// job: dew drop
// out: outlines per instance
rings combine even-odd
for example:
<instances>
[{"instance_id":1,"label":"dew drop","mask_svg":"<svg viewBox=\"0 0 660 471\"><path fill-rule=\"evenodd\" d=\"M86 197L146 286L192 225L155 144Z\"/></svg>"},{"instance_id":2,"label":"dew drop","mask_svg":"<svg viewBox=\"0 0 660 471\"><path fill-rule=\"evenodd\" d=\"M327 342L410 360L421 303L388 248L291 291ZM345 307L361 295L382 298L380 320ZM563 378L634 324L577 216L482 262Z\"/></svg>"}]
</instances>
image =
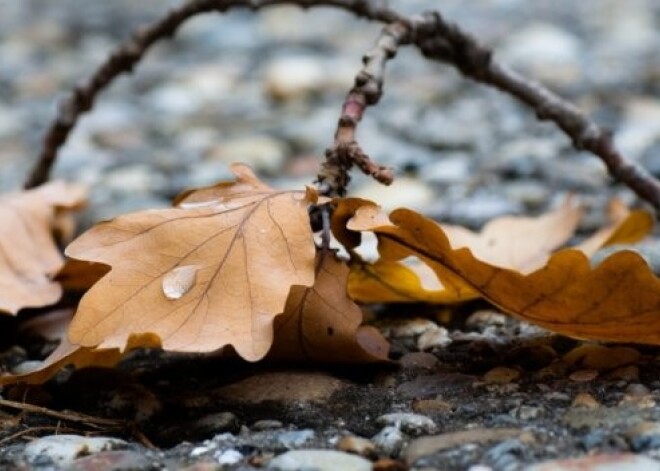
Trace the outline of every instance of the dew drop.
<instances>
[{"instance_id":1,"label":"dew drop","mask_svg":"<svg viewBox=\"0 0 660 471\"><path fill-rule=\"evenodd\" d=\"M171 300L175 300L184 296L191 288L195 284L197 272L200 268L196 265L185 265L173 269L164 276L162 282L162 287L165 297Z\"/></svg>"}]
</instances>

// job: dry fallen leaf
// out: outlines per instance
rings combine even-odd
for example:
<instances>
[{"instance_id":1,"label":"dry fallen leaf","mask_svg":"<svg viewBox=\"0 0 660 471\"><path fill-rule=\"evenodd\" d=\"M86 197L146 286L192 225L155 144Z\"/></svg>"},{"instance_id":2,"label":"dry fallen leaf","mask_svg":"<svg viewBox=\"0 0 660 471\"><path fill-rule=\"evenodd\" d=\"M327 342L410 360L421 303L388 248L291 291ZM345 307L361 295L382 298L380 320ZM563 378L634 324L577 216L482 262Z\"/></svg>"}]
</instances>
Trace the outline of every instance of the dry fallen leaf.
<instances>
[{"instance_id":1,"label":"dry fallen leaf","mask_svg":"<svg viewBox=\"0 0 660 471\"><path fill-rule=\"evenodd\" d=\"M506 216L489 222L479 234L458 226L440 225L454 249L467 247L477 259L495 266L515 270L525 274L530 273L544 265L552 252L562 245L571 237L579 222L582 211L569 198L558 209L536 218ZM397 256L387 255L372 263L366 263L354 257L348 284L349 295L357 301L367 303L384 302L411 302L450 303L460 302L479 297L479 292L447 271L440 280L420 259L404 253ZM653 222L651 215L643 211L630 211L615 199L610 206L611 224L581 244L578 248L590 256L604 245L637 242L650 232ZM361 205L357 202L349 206L354 214L359 211L363 223L375 224L375 218L383 224L383 213L373 204ZM344 220L350 219L345 215Z\"/></svg>"},{"instance_id":2,"label":"dry fallen leaf","mask_svg":"<svg viewBox=\"0 0 660 471\"><path fill-rule=\"evenodd\" d=\"M66 232L65 226L70 227L66 213L80 207L85 200L86 192L84 186L55 181L31 190L5 195L0 199L0 312L16 314L21 308L46 306L57 302L61 295L61 287L52 279L62 266L64 260L53 238L54 230Z\"/></svg>"},{"instance_id":3,"label":"dry fallen leaf","mask_svg":"<svg viewBox=\"0 0 660 471\"><path fill-rule=\"evenodd\" d=\"M85 294L71 325L68 337L73 344L102 349L124 349L130 335L152 334L159 338L163 348L170 351L209 352L231 344L244 359L256 361L266 354L272 344L274 318L283 311L291 285L309 286L313 283L315 250L306 207L317 199L315 191L275 191L259 181L248 167L235 164L232 168L237 177L236 181L185 193L177 199L175 208L137 212L95 226L72 243L65 252L72 258L110 265L112 269Z\"/></svg>"},{"instance_id":4,"label":"dry fallen leaf","mask_svg":"<svg viewBox=\"0 0 660 471\"><path fill-rule=\"evenodd\" d=\"M72 364L75 368L94 367L113 367L120 361L125 354L136 348L160 347L159 339L151 334L144 335L134 335L129 338L123 353L118 348L102 349L76 346L72 344L65 336L55 350L33 371L17 375L10 375L0 376L0 385L14 384L20 382L30 384L42 384L52 377L61 369Z\"/></svg>"},{"instance_id":5,"label":"dry fallen leaf","mask_svg":"<svg viewBox=\"0 0 660 471\"><path fill-rule=\"evenodd\" d=\"M573 198L567 198L558 208L538 217L504 216L493 220L486 224L481 231L477 233L460 226L441 224L442 229L447 236L451 245L455 249L466 247L470 249L474 256L483 261L500 267L514 269L524 273L530 273L545 264L551 253L568 241L574 234L583 215L583 211Z\"/></svg>"},{"instance_id":6,"label":"dry fallen leaf","mask_svg":"<svg viewBox=\"0 0 660 471\"><path fill-rule=\"evenodd\" d=\"M349 270L346 264L336 259L334 253L328 250L322 250L317 253L315 282L312 287L292 286L283 314L275 320L275 338L269 357L273 359L300 361L305 360L328 363L365 363L379 361L387 361L389 346L387 340L372 326L362 326L363 316L361 310L346 294L346 281Z\"/></svg>"},{"instance_id":7,"label":"dry fallen leaf","mask_svg":"<svg viewBox=\"0 0 660 471\"><path fill-rule=\"evenodd\" d=\"M374 225L372 217L362 217L359 209L347 225L350 230L371 231L377 233L382 252L412 255L419 257L442 278L446 272L460 278L483 297L510 314L553 331L578 338L635 343L660 344L660 280L653 273L642 257L632 251L624 251L613 254L592 270L588 257L580 250L566 249L555 253L545 266L530 274L525 275L515 270L501 268L477 259L468 249L453 249L442 229L435 222L407 209L398 209L390 215L391 225Z\"/></svg>"}]
</instances>

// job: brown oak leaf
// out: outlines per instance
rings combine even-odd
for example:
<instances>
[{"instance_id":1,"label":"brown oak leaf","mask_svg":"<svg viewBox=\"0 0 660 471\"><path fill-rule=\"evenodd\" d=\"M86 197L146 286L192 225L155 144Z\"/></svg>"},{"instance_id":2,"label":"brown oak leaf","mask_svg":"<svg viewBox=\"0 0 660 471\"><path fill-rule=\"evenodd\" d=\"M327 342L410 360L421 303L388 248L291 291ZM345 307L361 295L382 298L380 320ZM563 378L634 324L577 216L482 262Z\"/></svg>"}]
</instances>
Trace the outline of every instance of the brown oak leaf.
<instances>
[{"instance_id":1,"label":"brown oak leaf","mask_svg":"<svg viewBox=\"0 0 660 471\"><path fill-rule=\"evenodd\" d=\"M461 279L483 297L511 315L565 335L586 339L653 344L660 344L660 281L640 255L628 250L615 253L594 268L590 267L590 261L582 251L574 249L564 249L552 255L545 266L530 274L495 266L478 259L466 248L453 249L443 229L439 225L417 213L406 209L398 209L390 214L391 225L375 225L370 217L362 218L359 209L349 222L348 229L375 232L386 253L393 251L418 257L441 277L446 273Z\"/></svg>"},{"instance_id":2,"label":"brown oak leaf","mask_svg":"<svg viewBox=\"0 0 660 471\"><path fill-rule=\"evenodd\" d=\"M440 224L453 249L468 247L475 258L495 266L515 270L524 274L531 273L545 264L552 253L572 236L582 216L582 210L568 198L559 208L536 218L507 216L491 221L479 234L458 226ZM383 253L384 248L380 246L381 258L373 263L367 263L354 257L348 284L348 290L352 298L361 302L408 302L455 303L479 297L480 293L463 280L454 276L451 272L445 272L441 279L423 262L406 252L396 255ZM649 233L653 223L651 215L644 211L630 211L617 200L613 200L609 209L610 224L576 247L588 255L607 245L637 242ZM382 222L384 213L371 203L360 206L357 202L349 206L354 214L359 211L361 222L373 225L376 217Z\"/></svg>"},{"instance_id":3,"label":"brown oak leaf","mask_svg":"<svg viewBox=\"0 0 660 471\"><path fill-rule=\"evenodd\" d=\"M372 326L361 326L363 319L362 311L346 294L346 282L349 270L347 265L336 258L334 253L329 250L320 250L317 255L315 284L311 287L299 286L292 286L283 314L275 319L275 339L268 357L277 360L302 361L310 361L326 363L365 363L381 361L387 361L389 346L388 341Z\"/></svg>"},{"instance_id":4,"label":"brown oak leaf","mask_svg":"<svg viewBox=\"0 0 660 471\"><path fill-rule=\"evenodd\" d=\"M54 239L54 232L68 232L71 225L71 217L70 212L82 206L86 198L86 190L84 186L55 181L30 190L5 195L0 198L0 312L15 314L22 308L47 306L58 301L62 292L60 285L52 279L64 263L64 259Z\"/></svg>"},{"instance_id":5,"label":"brown oak leaf","mask_svg":"<svg viewBox=\"0 0 660 471\"><path fill-rule=\"evenodd\" d=\"M278 191L265 186L245 165L234 165L232 169L238 180L184 193L176 200L174 208L144 211L122 216L95 226L67 247L66 254L72 258L110 265L112 269L84 295L69 330L69 341L82 347L123 350L131 335L151 334L159 338L164 350L188 352L209 352L231 344L244 359L255 361L266 355L273 341L273 319L283 311L291 285L309 286L313 284L315 250L307 212L308 205L315 202L317 196L314 191Z\"/></svg>"}]
</instances>

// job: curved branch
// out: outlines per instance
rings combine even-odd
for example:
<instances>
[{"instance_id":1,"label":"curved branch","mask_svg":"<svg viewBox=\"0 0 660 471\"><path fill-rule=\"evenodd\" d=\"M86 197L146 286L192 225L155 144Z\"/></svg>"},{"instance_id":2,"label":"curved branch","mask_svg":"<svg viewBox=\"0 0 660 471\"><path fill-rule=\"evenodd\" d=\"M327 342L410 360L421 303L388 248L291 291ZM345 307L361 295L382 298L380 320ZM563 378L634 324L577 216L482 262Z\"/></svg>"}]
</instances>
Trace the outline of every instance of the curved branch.
<instances>
[{"instance_id":1,"label":"curved branch","mask_svg":"<svg viewBox=\"0 0 660 471\"><path fill-rule=\"evenodd\" d=\"M340 195L348 182L348 170L354 163L367 173L386 183L392 179L389 171L373 163L359 147L354 139L355 129L366 107L378 101L381 92L384 64L399 45L412 42L429 58L450 64L474 80L497 88L511 95L535 110L539 119L552 121L571 138L575 147L589 151L603 160L610 174L633 190L638 196L652 204L660 216L660 182L638 165L628 160L616 149L610 132L601 128L574 106L537 82L524 77L492 57L492 51L455 25L445 21L438 12L430 12L421 17L409 18L369 0L192 0L138 31L131 40L117 48L89 79L79 85L61 101L57 115L44 137L42 152L25 185L28 189L47 181L59 149L65 142L80 116L91 109L97 95L118 76L133 69L150 47L160 39L172 36L183 22L198 14L215 11L220 13L237 6L256 10L268 6L290 4L305 8L326 6L339 8L351 12L357 16L388 24L371 54L366 56L365 65L354 87L345 100L334 143L327 153L327 159L319 176L319 181L326 190Z\"/></svg>"},{"instance_id":2,"label":"curved branch","mask_svg":"<svg viewBox=\"0 0 660 471\"><path fill-rule=\"evenodd\" d=\"M214 12L224 12L232 8L241 7L256 10L273 5L292 4L305 8L325 6L340 8L351 12L358 16L386 23L403 20L404 18L388 8L375 7L373 3L367 0L193 0L179 7L171 10L153 23L137 30L130 40L116 48L88 79L79 84L59 102L56 117L50 125L43 139L42 150L24 186L27 189L35 187L47 181L60 149L64 144L82 114L91 110L98 94L122 74L130 72L142 59L145 54L157 41L171 37L185 21L199 14Z\"/></svg>"}]
</instances>

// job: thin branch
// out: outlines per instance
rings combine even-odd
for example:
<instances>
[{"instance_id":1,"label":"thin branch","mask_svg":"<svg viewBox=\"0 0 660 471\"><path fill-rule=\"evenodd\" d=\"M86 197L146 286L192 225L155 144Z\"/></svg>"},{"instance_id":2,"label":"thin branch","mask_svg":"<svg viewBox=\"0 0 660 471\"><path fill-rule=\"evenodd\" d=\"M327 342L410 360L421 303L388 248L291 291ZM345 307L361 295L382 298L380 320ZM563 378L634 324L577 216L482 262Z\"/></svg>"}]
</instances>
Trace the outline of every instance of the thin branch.
<instances>
[{"instance_id":1,"label":"thin branch","mask_svg":"<svg viewBox=\"0 0 660 471\"><path fill-rule=\"evenodd\" d=\"M49 127L43 139L42 149L36 164L30 173L24 187L28 189L38 186L48 180L59 151L66 141L81 115L91 110L98 94L122 74L131 72L142 59L145 54L158 40L172 37L185 21L199 14L211 12L224 12L232 8L241 7L256 10L269 6L287 4L293 4L305 8L325 6L334 7L353 12L357 16L387 23L402 20L401 16L387 8L376 8L369 0L193 0L168 12L161 18L149 25L138 29L130 40L116 48L88 79L79 84L59 102L56 117Z\"/></svg>"},{"instance_id":2,"label":"thin branch","mask_svg":"<svg viewBox=\"0 0 660 471\"><path fill-rule=\"evenodd\" d=\"M126 426L125 422L121 420L96 417L69 411L56 411L43 407L4 399L0 399L0 407L5 407L31 413L39 414L70 422L86 424L87 425L107 427L117 428Z\"/></svg>"},{"instance_id":3,"label":"thin branch","mask_svg":"<svg viewBox=\"0 0 660 471\"><path fill-rule=\"evenodd\" d=\"M364 173L387 185L391 184L393 177L392 169L375 164L360 147L356 140L356 130L366 108L377 104L382 95L385 67L387 61L394 58L400 45L411 43L411 25L407 22L397 21L386 26L382 31L373 48L363 58L363 67L356 76L354 86L345 98L332 147L326 150L326 159L317 178L322 194L330 196L344 195L350 179L349 170L356 164Z\"/></svg>"},{"instance_id":4,"label":"thin branch","mask_svg":"<svg viewBox=\"0 0 660 471\"><path fill-rule=\"evenodd\" d=\"M97 95L119 75L132 70L151 46L160 39L172 36L186 20L198 14L215 11L222 12L235 7L242 7L254 10L273 5L293 4L305 8L322 6L339 8L353 13L357 16L388 24L376 47L365 61L366 84L356 81L356 85L345 101L334 144L329 151L319 179L325 192L342 194L348 182L348 168L356 164L364 171L387 183L391 178L389 171L373 163L359 147L354 140L355 130L365 108L380 97L384 64L390 51L395 51L398 46L411 41L429 58L451 64L473 80L493 86L509 94L534 109L539 119L552 121L571 138L575 147L589 151L603 160L610 174L633 190L638 196L652 204L660 216L660 183L642 168L626 159L616 148L609 131L602 129L572 104L550 91L539 83L524 77L492 57L492 51L455 25L447 22L436 11L420 17L409 18L369 0L192 0L138 31L129 42L121 46L84 82L76 87L60 104L56 118L47 131L40 156L26 183L26 188L31 188L47 181L58 152L81 115L91 109Z\"/></svg>"}]
</instances>

